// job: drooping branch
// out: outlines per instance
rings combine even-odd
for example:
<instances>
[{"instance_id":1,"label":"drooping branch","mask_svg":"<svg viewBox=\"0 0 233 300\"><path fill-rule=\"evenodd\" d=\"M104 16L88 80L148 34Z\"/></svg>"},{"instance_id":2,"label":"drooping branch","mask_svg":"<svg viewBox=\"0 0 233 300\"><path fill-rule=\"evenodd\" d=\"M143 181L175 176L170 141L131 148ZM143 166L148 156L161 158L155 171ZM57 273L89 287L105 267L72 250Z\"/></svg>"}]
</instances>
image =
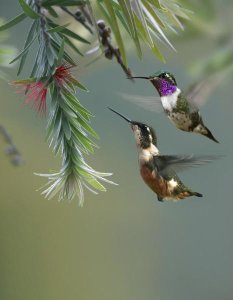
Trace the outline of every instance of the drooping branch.
<instances>
[{"instance_id":1,"label":"drooping branch","mask_svg":"<svg viewBox=\"0 0 233 300\"><path fill-rule=\"evenodd\" d=\"M110 27L107 27L104 20L99 20L95 21L94 19L95 24L96 22L96 27L98 31L97 33L102 47L104 52L104 56L108 59L110 60L114 57L116 58L117 62L121 67L126 75L130 78L133 76L131 71L130 68L125 65L123 61L122 56L118 47L115 47L112 42L111 30ZM61 8L72 17L77 21L82 24L85 28L89 30L90 33L93 33L93 31L90 27L90 26L94 26L91 16L90 12L88 10L87 6L84 4L80 6L80 10L78 10L75 14L65 7L62 6ZM88 22L90 25L89 27L87 24Z\"/></svg>"},{"instance_id":2,"label":"drooping branch","mask_svg":"<svg viewBox=\"0 0 233 300\"><path fill-rule=\"evenodd\" d=\"M4 126L0 124L0 132L4 139L6 143L6 147L5 151L6 153L10 158L13 165L18 166L22 164L23 163L23 159L19 151L14 143L12 138L7 130Z\"/></svg>"},{"instance_id":3,"label":"drooping branch","mask_svg":"<svg viewBox=\"0 0 233 300\"><path fill-rule=\"evenodd\" d=\"M97 23L97 25L99 32L100 39L104 50L104 54L106 58L111 60L114 56L121 67L127 76L127 77L131 78L133 76L131 71L123 62L123 60L120 51L118 47L114 47L111 40L111 30L110 28L106 26L105 22L102 20L98 20Z\"/></svg>"},{"instance_id":4,"label":"drooping branch","mask_svg":"<svg viewBox=\"0 0 233 300\"><path fill-rule=\"evenodd\" d=\"M41 50L39 54L40 60L41 68L38 68L37 77L41 77L50 74L55 62L55 54L53 50L51 37L47 30L48 30L48 22L45 15L45 10L42 6L41 4L41 0L31 0L33 1L39 16L39 27L38 25L39 31L39 41Z\"/></svg>"}]
</instances>

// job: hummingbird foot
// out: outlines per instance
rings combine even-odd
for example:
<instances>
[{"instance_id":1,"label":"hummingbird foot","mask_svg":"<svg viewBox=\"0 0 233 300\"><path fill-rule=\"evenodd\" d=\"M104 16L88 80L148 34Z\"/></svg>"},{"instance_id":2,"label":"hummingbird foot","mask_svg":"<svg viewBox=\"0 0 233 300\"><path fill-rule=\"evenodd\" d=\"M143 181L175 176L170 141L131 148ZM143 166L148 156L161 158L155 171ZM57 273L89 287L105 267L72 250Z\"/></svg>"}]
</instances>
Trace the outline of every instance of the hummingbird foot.
<instances>
[{"instance_id":1,"label":"hummingbird foot","mask_svg":"<svg viewBox=\"0 0 233 300\"><path fill-rule=\"evenodd\" d=\"M158 201L160 202L164 202L163 198L159 196L157 196Z\"/></svg>"}]
</instances>

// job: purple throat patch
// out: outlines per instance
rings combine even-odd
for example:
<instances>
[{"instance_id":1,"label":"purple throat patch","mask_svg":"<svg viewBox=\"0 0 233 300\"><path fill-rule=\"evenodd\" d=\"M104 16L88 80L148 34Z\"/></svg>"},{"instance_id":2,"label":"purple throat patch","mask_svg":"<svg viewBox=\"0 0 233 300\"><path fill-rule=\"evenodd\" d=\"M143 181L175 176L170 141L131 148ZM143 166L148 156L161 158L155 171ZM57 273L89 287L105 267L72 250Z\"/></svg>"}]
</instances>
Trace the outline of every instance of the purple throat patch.
<instances>
[{"instance_id":1,"label":"purple throat patch","mask_svg":"<svg viewBox=\"0 0 233 300\"><path fill-rule=\"evenodd\" d=\"M177 87L169 82L165 80L161 79L163 80L159 80L157 88L160 95L163 96L167 96L172 94L176 91Z\"/></svg>"}]
</instances>

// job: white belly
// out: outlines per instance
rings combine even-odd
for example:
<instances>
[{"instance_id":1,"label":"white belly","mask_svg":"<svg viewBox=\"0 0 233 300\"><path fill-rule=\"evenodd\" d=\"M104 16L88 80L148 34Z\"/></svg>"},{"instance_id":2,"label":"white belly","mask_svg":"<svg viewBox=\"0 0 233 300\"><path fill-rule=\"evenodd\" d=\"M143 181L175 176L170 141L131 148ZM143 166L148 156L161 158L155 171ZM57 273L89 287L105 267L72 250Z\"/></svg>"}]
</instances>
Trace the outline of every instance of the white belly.
<instances>
[{"instance_id":1,"label":"white belly","mask_svg":"<svg viewBox=\"0 0 233 300\"><path fill-rule=\"evenodd\" d=\"M176 107L177 98L178 96L181 92L181 91L178 87L175 92L173 94L165 96L161 96L161 101L164 109L170 111L172 111L173 108Z\"/></svg>"}]
</instances>

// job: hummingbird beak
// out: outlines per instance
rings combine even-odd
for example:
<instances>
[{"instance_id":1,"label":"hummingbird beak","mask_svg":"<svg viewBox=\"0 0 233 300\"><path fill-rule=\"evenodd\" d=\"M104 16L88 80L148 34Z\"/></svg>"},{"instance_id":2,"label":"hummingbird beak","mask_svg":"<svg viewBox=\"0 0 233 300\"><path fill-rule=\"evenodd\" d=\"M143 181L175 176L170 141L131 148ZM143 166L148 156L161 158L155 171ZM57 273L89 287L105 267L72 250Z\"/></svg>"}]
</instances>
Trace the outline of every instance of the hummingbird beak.
<instances>
[{"instance_id":1,"label":"hummingbird beak","mask_svg":"<svg viewBox=\"0 0 233 300\"><path fill-rule=\"evenodd\" d=\"M107 108L121 117L129 123L132 123L132 120L129 119L123 115L109 107Z\"/></svg>"},{"instance_id":2,"label":"hummingbird beak","mask_svg":"<svg viewBox=\"0 0 233 300\"><path fill-rule=\"evenodd\" d=\"M128 77L128 79L144 79L152 81L156 81L160 78L157 76L147 76L149 77L141 76L137 76L135 77Z\"/></svg>"},{"instance_id":3,"label":"hummingbird beak","mask_svg":"<svg viewBox=\"0 0 233 300\"><path fill-rule=\"evenodd\" d=\"M141 76L138 76L134 77L128 77L128 79L145 79L149 80L151 78L149 77Z\"/></svg>"}]
</instances>

